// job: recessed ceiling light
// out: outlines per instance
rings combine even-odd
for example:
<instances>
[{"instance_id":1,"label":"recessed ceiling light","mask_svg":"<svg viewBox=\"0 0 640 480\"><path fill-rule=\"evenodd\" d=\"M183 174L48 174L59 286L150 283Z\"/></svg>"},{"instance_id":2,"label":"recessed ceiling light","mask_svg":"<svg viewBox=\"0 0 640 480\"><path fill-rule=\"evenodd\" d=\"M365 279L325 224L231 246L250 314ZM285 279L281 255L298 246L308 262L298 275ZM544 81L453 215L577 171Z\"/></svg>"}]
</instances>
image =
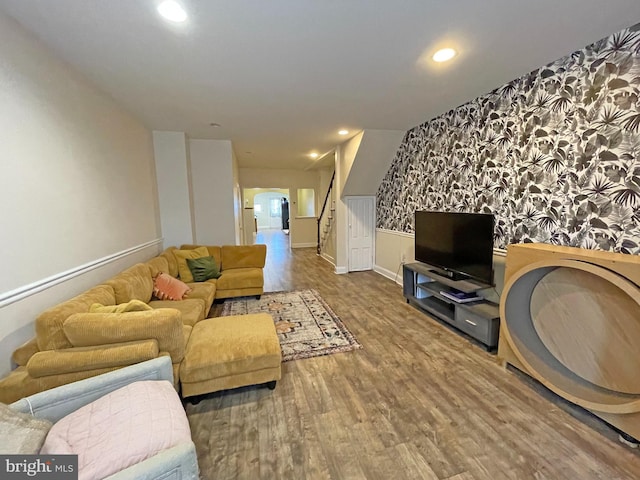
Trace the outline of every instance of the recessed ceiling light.
<instances>
[{"instance_id":1,"label":"recessed ceiling light","mask_svg":"<svg viewBox=\"0 0 640 480\"><path fill-rule=\"evenodd\" d=\"M159 5L158 4L157 10L164 18L173 22L183 22L187 19L187 15L185 11L180 4L173 0L166 0Z\"/></svg>"},{"instance_id":2,"label":"recessed ceiling light","mask_svg":"<svg viewBox=\"0 0 640 480\"><path fill-rule=\"evenodd\" d=\"M451 59L457 55L457 53L454 49L450 48L439 49L433 56L432 59L437 62L443 62L447 61Z\"/></svg>"},{"instance_id":3,"label":"recessed ceiling light","mask_svg":"<svg viewBox=\"0 0 640 480\"><path fill-rule=\"evenodd\" d=\"M310 157L315 159L316 158L320 155L319 154L315 152L314 152L309 155Z\"/></svg>"},{"instance_id":4,"label":"recessed ceiling light","mask_svg":"<svg viewBox=\"0 0 640 480\"><path fill-rule=\"evenodd\" d=\"M348 130L344 129L338 131L339 135L346 135L350 132Z\"/></svg>"}]
</instances>

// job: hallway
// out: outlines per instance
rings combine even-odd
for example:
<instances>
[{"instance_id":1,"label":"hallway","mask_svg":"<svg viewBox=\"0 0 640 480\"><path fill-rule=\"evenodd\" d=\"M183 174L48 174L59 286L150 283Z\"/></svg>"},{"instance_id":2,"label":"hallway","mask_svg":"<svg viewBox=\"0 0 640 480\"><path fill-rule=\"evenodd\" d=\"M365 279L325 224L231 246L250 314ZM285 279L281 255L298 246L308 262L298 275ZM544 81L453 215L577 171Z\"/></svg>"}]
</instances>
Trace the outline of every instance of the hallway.
<instances>
[{"instance_id":1,"label":"hallway","mask_svg":"<svg viewBox=\"0 0 640 480\"><path fill-rule=\"evenodd\" d=\"M257 231L255 243L267 245L267 254L264 272L265 282L264 288L265 292L270 292L281 291L291 289L291 280L290 271L293 259L293 253L290 247L290 236L278 229L266 229Z\"/></svg>"}]
</instances>

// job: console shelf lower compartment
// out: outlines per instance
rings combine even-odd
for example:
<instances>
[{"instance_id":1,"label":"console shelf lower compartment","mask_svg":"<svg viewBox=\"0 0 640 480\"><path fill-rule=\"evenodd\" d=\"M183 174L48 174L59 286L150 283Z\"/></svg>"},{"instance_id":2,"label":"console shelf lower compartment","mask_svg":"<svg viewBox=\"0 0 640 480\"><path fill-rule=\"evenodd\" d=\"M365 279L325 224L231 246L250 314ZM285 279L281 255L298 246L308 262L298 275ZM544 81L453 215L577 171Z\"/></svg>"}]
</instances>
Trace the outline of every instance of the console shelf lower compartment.
<instances>
[{"instance_id":1,"label":"console shelf lower compartment","mask_svg":"<svg viewBox=\"0 0 640 480\"><path fill-rule=\"evenodd\" d=\"M420 299L416 298L412 299L412 303L421 308L428 311L439 318L450 323L454 321L455 317L455 311L453 305L446 303L446 302L435 297L428 297Z\"/></svg>"},{"instance_id":2,"label":"console shelf lower compartment","mask_svg":"<svg viewBox=\"0 0 640 480\"><path fill-rule=\"evenodd\" d=\"M408 302L432 316L449 324L480 342L489 350L493 350L498 346L499 330L499 312L498 305L482 300L465 303L459 303L441 294L441 292L450 292L461 291L467 293L472 293L489 286L467 280L457 281L451 280L434 273L427 264L416 263L403 265L403 293Z\"/></svg>"}]
</instances>

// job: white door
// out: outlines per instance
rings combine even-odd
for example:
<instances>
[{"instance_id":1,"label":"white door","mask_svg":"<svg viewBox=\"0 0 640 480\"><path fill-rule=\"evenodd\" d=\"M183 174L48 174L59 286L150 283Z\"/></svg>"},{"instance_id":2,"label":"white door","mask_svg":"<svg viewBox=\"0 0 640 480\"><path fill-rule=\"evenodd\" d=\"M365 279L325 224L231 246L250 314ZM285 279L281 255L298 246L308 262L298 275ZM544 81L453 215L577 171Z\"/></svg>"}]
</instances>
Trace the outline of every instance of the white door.
<instances>
[{"instance_id":1,"label":"white door","mask_svg":"<svg viewBox=\"0 0 640 480\"><path fill-rule=\"evenodd\" d=\"M357 271L370 270L373 268L374 246L375 222L375 197L349 197L347 201L348 241L348 271Z\"/></svg>"}]
</instances>

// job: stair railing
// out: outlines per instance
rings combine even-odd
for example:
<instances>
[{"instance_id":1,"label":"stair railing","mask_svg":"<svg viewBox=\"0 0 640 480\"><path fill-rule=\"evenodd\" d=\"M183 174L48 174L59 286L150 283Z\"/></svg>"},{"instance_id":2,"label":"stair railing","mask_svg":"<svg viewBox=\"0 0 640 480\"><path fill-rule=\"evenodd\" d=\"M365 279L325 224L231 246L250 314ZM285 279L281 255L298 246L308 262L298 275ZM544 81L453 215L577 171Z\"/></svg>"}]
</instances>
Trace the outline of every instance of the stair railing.
<instances>
[{"instance_id":1,"label":"stair railing","mask_svg":"<svg viewBox=\"0 0 640 480\"><path fill-rule=\"evenodd\" d=\"M317 219L317 254L320 255L321 253L321 232L320 234L322 220L326 209L327 203L330 197L333 188L335 177L335 171L334 171L326 194L320 214Z\"/></svg>"}]
</instances>

